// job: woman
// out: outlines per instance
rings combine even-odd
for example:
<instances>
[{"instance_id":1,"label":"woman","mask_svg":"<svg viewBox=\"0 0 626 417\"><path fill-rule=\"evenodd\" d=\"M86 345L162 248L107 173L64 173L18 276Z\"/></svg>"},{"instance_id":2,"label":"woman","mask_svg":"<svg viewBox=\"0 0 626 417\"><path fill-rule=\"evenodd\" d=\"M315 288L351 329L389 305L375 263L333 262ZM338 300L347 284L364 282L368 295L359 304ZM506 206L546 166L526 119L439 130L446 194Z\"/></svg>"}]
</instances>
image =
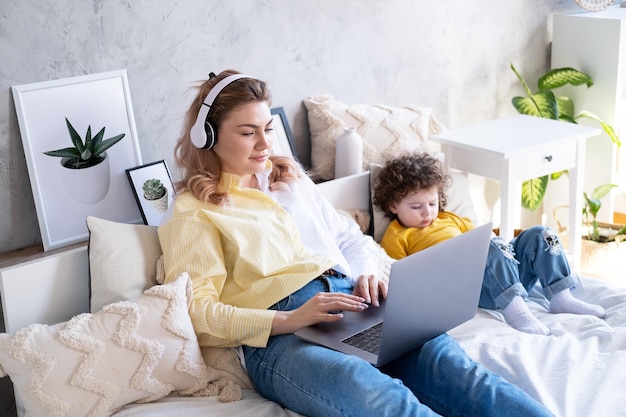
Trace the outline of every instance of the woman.
<instances>
[{"instance_id":1,"label":"woman","mask_svg":"<svg viewBox=\"0 0 626 417\"><path fill-rule=\"evenodd\" d=\"M258 391L265 397L307 416L430 416L442 415L491 416L506 414L510 416L551 416L543 406L512 385L473 362L449 336L443 335L379 369L358 358L305 342L293 335L293 331L317 323L339 321L343 316L336 311L360 311L378 306L379 297L387 297L387 282L376 275L379 249L371 238L362 234L356 225L337 213L293 160L271 155L273 137L269 90L264 82L245 76L233 77L234 71L225 71L203 83L187 114L183 134L176 144L176 158L183 171L171 218L158 229L164 254L167 280L172 280L185 270L192 277L194 293L190 313L200 344L214 346L242 346L247 370Z\"/></svg>"}]
</instances>

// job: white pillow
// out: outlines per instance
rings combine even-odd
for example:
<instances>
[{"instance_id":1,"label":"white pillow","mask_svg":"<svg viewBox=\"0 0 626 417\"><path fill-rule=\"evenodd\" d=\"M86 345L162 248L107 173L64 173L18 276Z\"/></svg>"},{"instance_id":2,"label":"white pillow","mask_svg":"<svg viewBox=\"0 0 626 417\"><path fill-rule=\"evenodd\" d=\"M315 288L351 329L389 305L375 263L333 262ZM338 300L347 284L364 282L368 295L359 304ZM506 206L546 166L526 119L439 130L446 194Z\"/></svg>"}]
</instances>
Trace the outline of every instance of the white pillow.
<instances>
[{"instance_id":1,"label":"white pillow","mask_svg":"<svg viewBox=\"0 0 626 417\"><path fill-rule=\"evenodd\" d=\"M188 312L192 288L189 276L185 272L174 282L149 288L143 295L132 301L123 301L106 306L96 314L86 313L76 316L67 322L54 325L33 324L19 331L14 335L0 334L0 370L3 377L7 373L13 382L15 391L24 409L21 414L30 417L38 416L93 417L107 416L124 405L134 402L152 402L175 391L188 395L205 388L212 377L204 363Z\"/></svg>"},{"instance_id":2,"label":"white pillow","mask_svg":"<svg viewBox=\"0 0 626 417\"><path fill-rule=\"evenodd\" d=\"M370 163L382 163L389 158L405 152L428 151L428 137L432 134L442 132L445 127L437 121L429 108L410 104L402 107L362 104L347 105L328 95L317 96L302 100L307 110L311 144L311 167L310 174L325 180L334 179L335 147L336 138L343 132L343 127L355 127L358 133L363 139L363 168L367 169Z\"/></svg>"},{"instance_id":3,"label":"white pillow","mask_svg":"<svg viewBox=\"0 0 626 417\"><path fill-rule=\"evenodd\" d=\"M157 284L156 279L156 261L162 253L157 234L157 226L152 226L120 223L89 216L86 221L89 232L89 263L91 296L90 303L90 312L98 311L104 306L111 303L136 297L140 295L147 289Z\"/></svg>"}]
</instances>

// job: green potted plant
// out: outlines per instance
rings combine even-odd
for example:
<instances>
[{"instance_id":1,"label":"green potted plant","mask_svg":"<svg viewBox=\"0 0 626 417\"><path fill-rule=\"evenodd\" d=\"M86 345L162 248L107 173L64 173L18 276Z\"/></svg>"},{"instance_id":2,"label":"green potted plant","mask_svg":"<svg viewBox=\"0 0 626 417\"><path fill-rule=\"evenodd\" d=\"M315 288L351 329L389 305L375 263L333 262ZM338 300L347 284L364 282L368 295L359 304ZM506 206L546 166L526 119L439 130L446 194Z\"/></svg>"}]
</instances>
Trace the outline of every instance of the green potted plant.
<instances>
[{"instance_id":1,"label":"green potted plant","mask_svg":"<svg viewBox=\"0 0 626 417\"><path fill-rule=\"evenodd\" d=\"M91 126L88 126L84 141L66 117L65 121L73 146L55 150L44 152L46 156L61 157L62 177L69 191L76 200L85 204L93 204L101 200L108 192L110 184L110 169L106 151L121 140L126 135L123 133L104 140L104 127L92 138Z\"/></svg>"},{"instance_id":2,"label":"green potted plant","mask_svg":"<svg viewBox=\"0 0 626 417\"><path fill-rule=\"evenodd\" d=\"M158 212L163 213L168 209L167 189L159 179L154 178L146 180L143 184L142 187L144 198L152 204Z\"/></svg>"},{"instance_id":3,"label":"green potted plant","mask_svg":"<svg viewBox=\"0 0 626 417\"><path fill-rule=\"evenodd\" d=\"M584 200L583 213L585 223L588 227L588 232L585 237L587 240L601 243L615 241L620 241L626 239L626 226L621 226L610 224L602 223L597 220L597 216L602 204L601 199L610 192L610 190L617 187L615 184L605 184L595 188L590 196L584 191Z\"/></svg>"},{"instance_id":4,"label":"green potted plant","mask_svg":"<svg viewBox=\"0 0 626 417\"><path fill-rule=\"evenodd\" d=\"M585 275L604 279L619 280L623 272L622 260L626 255L626 243L622 242L626 240L626 226L599 222L597 216L602 204L601 199L617 186L613 184L604 184L596 187L590 195L583 193L584 202L583 211L583 225L587 231L582 237L580 272ZM567 229L561 223L556 215L558 210L568 206L558 206L552 212L558 225L558 229L565 247L569 247L569 235L560 233Z\"/></svg>"},{"instance_id":5,"label":"green potted plant","mask_svg":"<svg viewBox=\"0 0 626 417\"><path fill-rule=\"evenodd\" d=\"M553 90L566 85L579 86L586 85L589 89L593 84L593 80L586 74L573 68L557 68L549 71L540 77L537 83L538 90L534 93L512 64L511 68L522 85L526 93L525 97L517 96L512 99L512 104L519 113L539 117L575 123L582 118L588 118L599 122L602 128L617 146L621 145L620 141L613 128L592 112L584 110L576 113L574 104L571 98L564 96L557 96ZM549 179L558 179L564 171L525 181L522 185L522 206L530 210L536 210L541 204L545 195Z\"/></svg>"},{"instance_id":6,"label":"green potted plant","mask_svg":"<svg viewBox=\"0 0 626 417\"><path fill-rule=\"evenodd\" d=\"M81 169L96 165L102 162L105 158L105 151L110 148L122 139L126 135L123 133L114 137L103 140L105 130L104 126L92 139L91 126L88 127L84 142L67 118L65 120L73 146L52 151L43 152L46 155L63 158L61 163L65 167L71 169Z\"/></svg>"}]
</instances>

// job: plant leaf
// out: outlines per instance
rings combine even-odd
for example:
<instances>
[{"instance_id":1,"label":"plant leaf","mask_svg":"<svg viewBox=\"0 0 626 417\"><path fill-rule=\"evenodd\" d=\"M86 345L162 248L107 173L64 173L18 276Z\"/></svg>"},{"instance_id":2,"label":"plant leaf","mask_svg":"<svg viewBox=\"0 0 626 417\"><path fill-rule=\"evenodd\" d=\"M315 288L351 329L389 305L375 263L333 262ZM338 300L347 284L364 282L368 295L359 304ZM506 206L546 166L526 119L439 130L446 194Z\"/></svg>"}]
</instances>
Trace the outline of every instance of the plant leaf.
<instances>
[{"instance_id":1,"label":"plant leaf","mask_svg":"<svg viewBox=\"0 0 626 417\"><path fill-rule=\"evenodd\" d=\"M88 161L92 156L92 153L90 149L88 148L86 148L80 155L80 159L84 161Z\"/></svg>"},{"instance_id":2,"label":"plant leaf","mask_svg":"<svg viewBox=\"0 0 626 417\"><path fill-rule=\"evenodd\" d=\"M558 120L560 121L577 124L576 120L568 115L560 114Z\"/></svg>"},{"instance_id":3,"label":"plant leaf","mask_svg":"<svg viewBox=\"0 0 626 417\"><path fill-rule=\"evenodd\" d=\"M557 119L558 115L558 108L557 101L554 95L551 91L541 91L528 97L514 97L512 100L512 104L519 113L523 114L552 119Z\"/></svg>"},{"instance_id":4,"label":"plant leaf","mask_svg":"<svg viewBox=\"0 0 626 417\"><path fill-rule=\"evenodd\" d=\"M617 185L613 184L604 184L598 186L593 190L591 198L598 200L599 200L606 196L611 190L612 189L617 187Z\"/></svg>"},{"instance_id":5,"label":"plant leaf","mask_svg":"<svg viewBox=\"0 0 626 417\"><path fill-rule=\"evenodd\" d=\"M560 178L563 175L568 173L568 170L563 170L561 171L555 172L549 175L551 180L556 180Z\"/></svg>"},{"instance_id":6,"label":"plant leaf","mask_svg":"<svg viewBox=\"0 0 626 417\"><path fill-rule=\"evenodd\" d=\"M583 110L576 117L577 119L582 117L591 119L596 121L600 123L602 128L607 134L610 138L612 142L618 146L621 146L621 142L614 130L613 127L604 122L600 117L593 113L589 111Z\"/></svg>"},{"instance_id":7,"label":"plant leaf","mask_svg":"<svg viewBox=\"0 0 626 417\"><path fill-rule=\"evenodd\" d=\"M525 81L518 72L512 63L511 62L510 67L511 69L514 73L522 85L527 95L528 96L532 95L532 92Z\"/></svg>"},{"instance_id":8,"label":"plant leaf","mask_svg":"<svg viewBox=\"0 0 626 417\"><path fill-rule=\"evenodd\" d=\"M588 211L592 216L595 219L599 210L600 210L602 204L600 200L596 198L590 197L585 193L583 193L584 197L586 201L586 207Z\"/></svg>"},{"instance_id":9,"label":"plant leaf","mask_svg":"<svg viewBox=\"0 0 626 417\"><path fill-rule=\"evenodd\" d=\"M91 147L92 151L98 148L99 147L104 135L105 129L105 127L103 127L96 135L93 140L90 149Z\"/></svg>"},{"instance_id":10,"label":"plant leaf","mask_svg":"<svg viewBox=\"0 0 626 417\"><path fill-rule=\"evenodd\" d=\"M567 84L570 84L574 86L579 86L585 84L590 88L593 84L593 80L586 74L573 68L566 67L564 68L557 68L551 70L539 78L538 85L539 90L550 90L561 87Z\"/></svg>"},{"instance_id":11,"label":"plant leaf","mask_svg":"<svg viewBox=\"0 0 626 417\"><path fill-rule=\"evenodd\" d=\"M575 110L573 101L571 98L564 96L558 96L557 99L557 103L559 118L561 120L570 122L575 123L574 117L575 115Z\"/></svg>"},{"instance_id":12,"label":"plant leaf","mask_svg":"<svg viewBox=\"0 0 626 417\"><path fill-rule=\"evenodd\" d=\"M99 143L98 144L98 145L94 147L93 152L93 156L95 156L99 155L114 145L122 139L125 135L125 133L116 136L105 140Z\"/></svg>"},{"instance_id":13,"label":"plant leaf","mask_svg":"<svg viewBox=\"0 0 626 417\"><path fill-rule=\"evenodd\" d=\"M80 158L80 154L76 148L74 147L68 147L70 148L65 148L57 150L45 152L43 153L46 155L57 157L61 157Z\"/></svg>"},{"instance_id":14,"label":"plant leaf","mask_svg":"<svg viewBox=\"0 0 626 417\"><path fill-rule=\"evenodd\" d=\"M78 151L79 155L86 149L85 145L83 143L82 139L78 133L74 128L66 117L65 119L66 123L70 136L71 140L75 147ZM89 126L88 131L89 133L90 128Z\"/></svg>"},{"instance_id":15,"label":"plant leaf","mask_svg":"<svg viewBox=\"0 0 626 417\"><path fill-rule=\"evenodd\" d=\"M87 154L90 155L82 159L87 159L91 156L92 142L91 127L89 124L87 131L85 139L85 151L82 152L82 154Z\"/></svg>"},{"instance_id":16,"label":"plant leaf","mask_svg":"<svg viewBox=\"0 0 626 417\"><path fill-rule=\"evenodd\" d=\"M527 209L534 211L538 209L545 195L548 183L549 177L550 176L546 175L541 177L524 181L522 184L522 206Z\"/></svg>"}]
</instances>

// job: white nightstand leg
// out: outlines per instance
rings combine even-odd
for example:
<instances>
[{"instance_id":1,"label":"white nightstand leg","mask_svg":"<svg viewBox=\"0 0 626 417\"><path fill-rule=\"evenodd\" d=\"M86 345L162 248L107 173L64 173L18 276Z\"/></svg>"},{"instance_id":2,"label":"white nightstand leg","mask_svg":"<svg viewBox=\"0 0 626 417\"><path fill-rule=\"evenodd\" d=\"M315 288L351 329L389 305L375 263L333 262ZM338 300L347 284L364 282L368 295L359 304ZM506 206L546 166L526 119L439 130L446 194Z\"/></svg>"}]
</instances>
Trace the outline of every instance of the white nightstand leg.
<instances>
[{"instance_id":1,"label":"white nightstand leg","mask_svg":"<svg viewBox=\"0 0 626 417\"><path fill-rule=\"evenodd\" d=\"M500 182L501 192L501 215L500 234L506 242L513 240L515 227L521 214L521 182L512 180L508 167L505 166L503 175Z\"/></svg>"},{"instance_id":2,"label":"white nightstand leg","mask_svg":"<svg viewBox=\"0 0 626 417\"><path fill-rule=\"evenodd\" d=\"M570 268L575 271L580 271L582 248L581 234L582 222L583 193L584 171L584 159L585 155L586 139L579 139L577 143L576 166L570 169L570 188L569 205L570 209L569 218L569 236L568 240L572 258Z\"/></svg>"}]
</instances>

